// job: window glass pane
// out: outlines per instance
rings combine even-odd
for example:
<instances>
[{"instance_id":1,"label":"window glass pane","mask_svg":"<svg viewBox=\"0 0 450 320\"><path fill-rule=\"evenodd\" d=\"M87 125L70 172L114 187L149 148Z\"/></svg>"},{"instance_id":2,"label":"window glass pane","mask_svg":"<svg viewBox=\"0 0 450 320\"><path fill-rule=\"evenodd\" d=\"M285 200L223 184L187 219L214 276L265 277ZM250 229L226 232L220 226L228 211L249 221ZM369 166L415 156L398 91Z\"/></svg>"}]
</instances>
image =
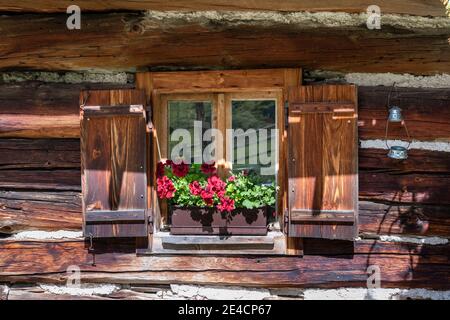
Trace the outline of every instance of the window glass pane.
<instances>
[{"instance_id":1,"label":"window glass pane","mask_svg":"<svg viewBox=\"0 0 450 320\"><path fill-rule=\"evenodd\" d=\"M232 107L233 151L233 171L236 172L244 170L255 173L260 176L263 182L271 182L275 181L276 165L277 140L276 127L276 102L273 100L232 100Z\"/></svg>"},{"instance_id":2,"label":"window glass pane","mask_svg":"<svg viewBox=\"0 0 450 320\"><path fill-rule=\"evenodd\" d=\"M212 128L212 103L209 101L169 101L168 106L168 114L169 118L168 123L169 127L168 148L168 157L174 161L182 159L187 162L194 163L202 163L202 151L210 142L202 140L205 131Z\"/></svg>"}]
</instances>

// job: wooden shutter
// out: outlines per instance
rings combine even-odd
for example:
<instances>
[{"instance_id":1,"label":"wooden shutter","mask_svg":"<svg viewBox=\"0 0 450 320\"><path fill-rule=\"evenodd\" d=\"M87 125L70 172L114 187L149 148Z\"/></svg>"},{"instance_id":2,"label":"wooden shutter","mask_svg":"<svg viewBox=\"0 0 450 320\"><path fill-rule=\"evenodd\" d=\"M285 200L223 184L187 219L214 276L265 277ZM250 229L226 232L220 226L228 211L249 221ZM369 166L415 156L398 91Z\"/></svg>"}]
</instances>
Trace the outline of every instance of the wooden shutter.
<instances>
[{"instance_id":1,"label":"wooden shutter","mask_svg":"<svg viewBox=\"0 0 450 320\"><path fill-rule=\"evenodd\" d=\"M357 234L357 205L358 189L357 154L358 150L357 133L357 94L355 85L315 85L290 88L288 99L288 141L289 211L287 217L287 231L289 237L305 237L352 240Z\"/></svg>"},{"instance_id":2,"label":"wooden shutter","mask_svg":"<svg viewBox=\"0 0 450 320\"><path fill-rule=\"evenodd\" d=\"M86 237L100 238L111 237L146 237L148 233L147 193L146 166L146 138L145 95L139 90L105 90L84 92L81 99L85 100L85 105L81 105L81 142L82 164L82 179L84 226L83 230Z\"/></svg>"}]
</instances>

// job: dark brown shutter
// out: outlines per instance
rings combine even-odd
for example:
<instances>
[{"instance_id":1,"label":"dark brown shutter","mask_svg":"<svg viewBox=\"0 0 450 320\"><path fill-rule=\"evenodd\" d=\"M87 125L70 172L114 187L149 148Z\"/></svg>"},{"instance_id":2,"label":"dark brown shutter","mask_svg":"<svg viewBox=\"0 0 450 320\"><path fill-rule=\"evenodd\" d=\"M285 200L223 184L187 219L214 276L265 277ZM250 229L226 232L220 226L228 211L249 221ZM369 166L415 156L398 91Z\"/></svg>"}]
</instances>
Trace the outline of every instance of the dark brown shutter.
<instances>
[{"instance_id":1,"label":"dark brown shutter","mask_svg":"<svg viewBox=\"0 0 450 320\"><path fill-rule=\"evenodd\" d=\"M357 94L355 85L317 85L291 88L289 92L288 144L289 154L288 162L289 182L289 212L287 226L288 237L302 237L352 240L357 234L357 205L358 189L357 154L358 150L357 133Z\"/></svg>"},{"instance_id":2,"label":"dark brown shutter","mask_svg":"<svg viewBox=\"0 0 450 320\"><path fill-rule=\"evenodd\" d=\"M84 233L86 237L100 238L111 237L147 237L148 231L146 161L146 137L145 98L143 92L136 90L104 90L82 92L81 121L82 184L83 195Z\"/></svg>"}]
</instances>

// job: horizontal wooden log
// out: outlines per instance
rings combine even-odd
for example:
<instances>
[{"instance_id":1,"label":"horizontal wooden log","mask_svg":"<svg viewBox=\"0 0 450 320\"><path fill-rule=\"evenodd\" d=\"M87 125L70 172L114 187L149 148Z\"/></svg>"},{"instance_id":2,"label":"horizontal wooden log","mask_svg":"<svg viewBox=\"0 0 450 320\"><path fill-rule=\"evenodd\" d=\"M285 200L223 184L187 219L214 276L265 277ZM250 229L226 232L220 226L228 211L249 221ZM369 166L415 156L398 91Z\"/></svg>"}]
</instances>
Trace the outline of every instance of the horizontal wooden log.
<instances>
[{"instance_id":1,"label":"horizontal wooden log","mask_svg":"<svg viewBox=\"0 0 450 320\"><path fill-rule=\"evenodd\" d=\"M292 257L231 257L209 256L205 257L191 256L164 257L156 256L136 256L130 246L128 253L123 243L116 247L110 242L104 250L100 244L96 243L96 265L92 266L92 255L88 253L85 243L80 241L54 241L50 242L12 241L2 240L0 244L0 281L7 282L65 282L67 277L66 268L71 265L77 265L82 270L82 282L123 283L184 283L276 287L322 287L365 286L367 279L367 267L374 264L380 267L382 274L382 287L396 287L450 289L449 246L430 246L370 241L357 241L354 248L342 249L342 245L311 245L310 250L318 255L307 255L302 258Z\"/></svg>"},{"instance_id":2,"label":"horizontal wooden log","mask_svg":"<svg viewBox=\"0 0 450 320\"><path fill-rule=\"evenodd\" d=\"M184 11L209 10L222 10L241 11L245 10L272 11L304 11L315 12L326 11L355 13L362 12L366 12L367 7L374 3L369 0L362 0L324 1L304 0L300 1L296 0L283 0L279 1L269 0L260 0L256 1L242 0L174 0L169 1L159 0L106 0L100 2L85 0L79 0L77 3L83 11L96 11L145 10L180 10ZM406 6L403 0L380 0L376 4L381 7L383 13L389 13L432 16L445 16L446 12L443 4L438 0L410 0ZM69 0L42 0L37 3L31 0L23 0L19 2L12 0L3 0L0 4L0 11L19 12L60 12L65 13L68 6L74 3Z\"/></svg>"},{"instance_id":3,"label":"horizontal wooden log","mask_svg":"<svg viewBox=\"0 0 450 320\"><path fill-rule=\"evenodd\" d=\"M425 204L448 205L450 204L449 192L450 188L450 175L440 174L433 175L431 174L403 174L405 175L359 171L359 196L361 200L378 201L382 201L400 203L416 203Z\"/></svg>"},{"instance_id":4,"label":"horizontal wooden log","mask_svg":"<svg viewBox=\"0 0 450 320\"><path fill-rule=\"evenodd\" d=\"M387 150L381 149L363 149L359 148L359 170L392 173L400 174L413 173L441 173L450 174L450 154L447 152L413 149L408 151L408 159L400 161L387 157Z\"/></svg>"},{"instance_id":5,"label":"horizontal wooden log","mask_svg":"<svg viewBox=\"0 0 450 320\"><path fill-rule=\"evenodd\" d=\"M16 137L39 138L74 138L79 136L79 117L70 115L60 116L21 115L1 115L0 122L1 129L0 130L0 137Z\"/></svg>"},{"instance_id":6,"label":"horizontal wooden log","mask_svg":"<svg viewBox=\"0 0 450 320\"><path fill-rule=\"evenodd\" d=\"M111 293L105 293L89 295L81 295L74 292L68 293L55 293L45 290L41 286L22 284L14 285L8 288L8 296L4 295L4 300L145 300L161 299L161 296L157 296L156 292L142 292L138 289L131 288L129 289L120 289ZM0 293L0 300L2 299L1 292ZM160 291L164 288L161 288L157 291ZM2 286L0 284L0 291Z\"/></svg>"},{"instance_id":7,"label":"horizontal wooden log","mask_svg":"<svg viewBox=\"0 0 450 320\"><path fill-rule=\"evenodd\" d=\"M138 68L168 66L177 67L191 67L195 66L210 67L239 68L284 67L300 66L306 69L321 69L348 72L383 72L423 74L450 73L448 37L446 29L431 29L422 33L419 28L407 30L390 27L375 31L367 29L365 25L349 29L327 28L298 29L300 24L274 24L246 22L240 25L213 23L200 23L187 19L170 23L131 13L87 14L83 15L81 30L70 31L66 27L67 14L39 15L19 15L5 16L0 19L0 28L5 35L0 48L0 69L24 68L46 70L82 70L93 69L116 70L133 70Z\"/></svg>"},{"instance_id":8,"label":"horizontal wooden log","mask_svg":"<svg viewBox=\"0 0 450 320\"><path fill-rule=\"evenodd\" d=\"M450 206L443 207L435 206L401 205L378 203L364 201L360 201L359 206L359 230L360 234L384 235L400 235L433 236L448 238L450 234Z\"/></svg>"},{"instance_id":9,"label":"horizontal wooden log","mask_svg":"<svg viewBox=\"0 0 450 320\"><path fill-rule=\"evenodd\" d=\"M81 174L79 169L75 170L70 169L66 170L61 170L0 170L0 189L14 190L18 189L35 190L64 190L81 191Z\"/></svg>"},{"instance_id":10,"label":"horizontal wooden log","mask_svg":"<svg viewBox=\"0 0 450 320\"><path fill-rule=\"evenodd\" d=\"M86 295L66 294L58 294L46 291L39 286L27 285L16 285L9 289L7 300L107 300L113 298L109 298L96 295ZM123 298L123 292L122 295Z\"/></svg>"},{"instance_id":11,"label":"horizontal wooden log","mask_svg":"<svg viewBox=\"0 0 450 320\"><path fill-rule=\"evenodd\" d=\"M0 170L7 169L45 169L68 168L80 168L80 139L0 139Z\"/></svg>"},{"instance_id":12,"label":"horizontal wooden log","mask_svg":"<svg viewBox=\"0 0 450 320\"><path fill-rule=\"evenodd\" d=\"M130 88L132 85L127 84L89 83L74 84L54 83L47 83L31 81L26 82L10 83L0 83L0 137L46 138L72 138L79 137L79 99L80 91L87 88L98 89Z\"/></svg>"},{"instance_id":13,"label":"horizontal wooden log","mask_svg":"<svg viewBox=\"0 0 450 320\"><path fill-rule=\"evenodd\" d=\"M81 196L79 192L69 192L31 191L0 191L0 233L12 234L22 231L35 230L53 231L58 230L81 230L82 225L81 202Z\"/></svg>"}]
</instances>

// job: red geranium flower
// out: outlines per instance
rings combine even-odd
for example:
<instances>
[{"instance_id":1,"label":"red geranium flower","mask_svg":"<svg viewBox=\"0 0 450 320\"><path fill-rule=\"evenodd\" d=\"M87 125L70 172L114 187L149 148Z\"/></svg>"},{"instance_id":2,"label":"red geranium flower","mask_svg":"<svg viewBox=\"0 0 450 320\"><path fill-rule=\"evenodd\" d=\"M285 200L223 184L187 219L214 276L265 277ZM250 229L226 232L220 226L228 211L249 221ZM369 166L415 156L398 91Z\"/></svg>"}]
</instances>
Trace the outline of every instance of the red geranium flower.
<instances>
[{"instance_id":1,"label":"red geranium flower","mask_svg":"<svg viewBox=\"0 0 450 320\"><path fill-rule=\"evenodd\" d=\"M174 175L181 178L187 175L189 171L190 166L182 161L181 162L177 164L177 163L172 162L171 167L172 165L172 170Z\"/></svg>"},{"instance_id":2,"label":"red geranium flower","mask_svg":"<svg viewBox=\"0 0 450 320\"><path fill-rule=\"evenodd\" d=\"M217 207L221 212L228 211L226 212L231 212L235 207L234 200L227 197L222 197L224 198L221 198L220 202L217 206Z\"/></svg>"},{"instance_id":3,"label":"red geranium flower","mask_svg":"<svg viewBox=\"0 0 450 320\"><path fill-rule=\"evenodd\" d=\"M211 189L213 192L217 193L225 190L226 184L225 182L221 180L218 176L214 175L208 178L208 185Z\"/></svg>"},{"instance_id":4,"label":"red geranium flower","mask_svg":"<svg viewBox=\"0 0 450 320\"><path fill-rule=\"evenodd\" d=\"M200 194L203 200L208 206L212 206L214 202L214 191L208 186L206 186L205 189L202 190Z\"/></svg>"},{"instance_id":5,"label":"red geranium flower","mask_svg":"<svg viewBox=\"0 0 450 320\"><path fill-rule=\"evenodd\" d=\"M203 173L206 174L215 174L216 172L215 162L211 162L213 163L203 163L200 168Z\"/></svg>"},{"instance_id":6,"label":"red geranium flower","mask_svg":"<svg viewBox=\"0 0 450 320\"><path fill-rule=\"evenodd\" d=\"M217 192L216 193L219 198L220 199L224 197L226 191L225 190L221 190Z\"/></svg>"},{"instance_id":7,"label":"red geranium flower","mask_svg":"<svg viewBox=\"0 0 450 320\"><path fill-rule=\"evenodd\" d=\"M157 191L159 198L164 199L169 199L173 197L175 193L176 190L174 186L172 181L166 176L157 179Z\"/></svg>"},{"instance_id":8,"label":"red geranium flower","mask_svg":"<svg viewBox=\"0 0 450 320\"><path fill-rule=\"evenodd\" d=\"M158 162L157 165L156 176L159 178L163 176L164 176L165 172L165 164L161 162Z\"/></svg>"},{"instance_id":9,"label":"red geranium flower","mask_svg":"<svg viewBox=\"0 0 450 320\"><path fill-rule=\"evenodd\" d=\"M167 166L171 166L173 163L173 161L169 159L167 161L166 159L165 165Z\"/></svg>"},{"instance_id":10,"label":"red geranium flower","mask_svg":"<svg viewBox=\"0 0 450 320\"><path fill-rule=\"evenodd\" d=\"M192 195L199 196L201 194L202 190L202 188L199 182L197 181L195 181L191 183L190 182L189 187L190 191Z\"/></svg>"},{"instance_id":11,"label":"red geranium flower","mask_svg":"<svg viewBox=\"0 0 450 320\"><path fill-rule=\"evenodd\" d=\"M234 182L235 180L235 176L230 176L228 179L229 182Z\"/></svg>"}]
</instances>

